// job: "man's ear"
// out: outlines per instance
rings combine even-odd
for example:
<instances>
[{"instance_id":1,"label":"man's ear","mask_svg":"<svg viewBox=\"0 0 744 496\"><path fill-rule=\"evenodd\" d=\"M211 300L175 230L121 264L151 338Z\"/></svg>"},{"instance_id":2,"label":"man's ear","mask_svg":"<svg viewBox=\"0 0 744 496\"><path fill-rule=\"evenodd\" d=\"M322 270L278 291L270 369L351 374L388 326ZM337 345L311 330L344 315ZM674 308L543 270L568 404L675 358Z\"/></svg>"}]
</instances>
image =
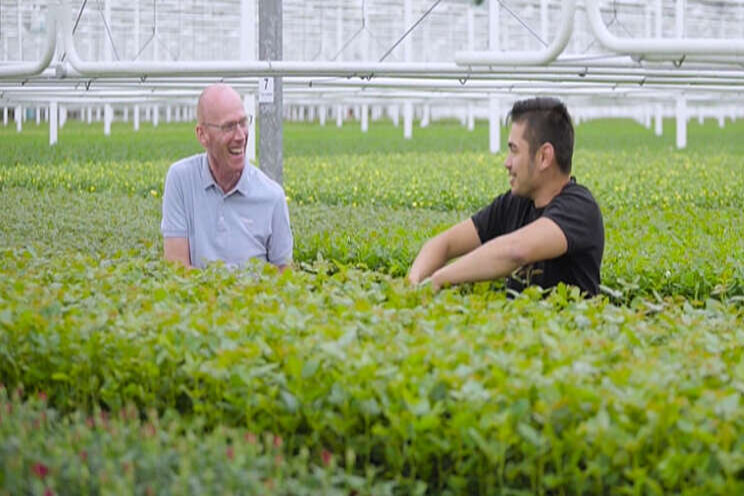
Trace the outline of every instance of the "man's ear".
<instances>
[{"instance_id":1,"label":"man's ear","mask_svg":"<svg viewBox=\"0 0 744 496\"><path fill-rule=\"evenodd\" d=\"M542 144L538 150L537 157L538 158L539 170L543 171L547 169L555 160L555 152L554 148L552 144L547 142Z\"/></svg>"},{"instance_id":2,"label":"man's ear","mask_svg":"<svg viewBox=\"0 0 744 496\"><path fill-rule=\"evenodd\" d=\"M203 126L199 125L198 124L195 128L195 133L198 140L202 146L206 148L206 147L208 143L208 137L206 132Z\"/></svg>"}]
</instances>

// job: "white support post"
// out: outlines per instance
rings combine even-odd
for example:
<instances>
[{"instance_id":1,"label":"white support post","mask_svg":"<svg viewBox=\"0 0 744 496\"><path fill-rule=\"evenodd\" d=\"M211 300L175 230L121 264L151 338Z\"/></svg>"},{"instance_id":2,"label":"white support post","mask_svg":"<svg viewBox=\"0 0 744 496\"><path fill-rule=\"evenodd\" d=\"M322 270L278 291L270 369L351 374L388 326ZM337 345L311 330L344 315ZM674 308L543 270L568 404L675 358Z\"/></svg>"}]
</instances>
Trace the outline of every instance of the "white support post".
<instances>
[{"instance_id":1,"label":"white support post","mask_svg":"<svg viewBox=\"0 0 744 496\"><path fill-rule=\"evenodd\" d=\"M663 132L663 110L662 105L657 103L655 106L655 136L662 136Z\"/></svg>"},{"instance_id":2,"label":"white support post","mask_svg":"<svg viewBox=\"0 0 744 496\"><path fill-rule=\"evenodd\" d=\"M343 126L344 116L344 106L343 106L339 104L337 105L336 106L336 124L339 128Z\"/></svg>"},{"instance_id":3,"label":"white support post","mask_svg":"<svg viewBox=\"0 0 744 496\"><path fill-rule=\"evenodd\" d=\"M111 104L105 104L104 109L104 135L108 137L111 133L111 124L113 117L113 110Z\"/></svg>"},{"instance_id":4,"label":"white support post","mask_svg":"<svg viewBox=\"0 0 744 496\"><path fill-rule=\"evenodd\" d=\"M5 107L3 109L3 126L7 127L8 121L8 109L9 108Z\"/></svg>"},{"instance_id":5,"label":"white support post","mask_svg":"<svg viewBox=\"0 0 744 496\"><path fill-rule=\"evenodd\" d=\"M89 124L89 126L92 122L92 107L88 106L87 109L86 113L87 115L87 124Z\"/></svg>"},{"instance_id":6,"label":"white support post","mask_svg":"<svg viewBox=\"0 0 744 496\"><path fill-rule=\"evenodd\" d=\"M159 106L157 105L153 105L152 108L152 121L153 127L157 127L159 123Z\"/></svg>"},{"instance_id":7,"label":"white support post","mask_svg":"<svg viewBox=\"0 0 744 496\"><path fill-rule=\"evenodd\" d=\"M256 98L254 93L248 93L243 96L243 103L245 114L253 117L249 126L246 147L246 156L251 162L255 162L256 158Z\"/></svg>"},{"instance_id":8,"label":"white support post","mask_svg":"<svg viewBox=\"0 0 744 496\"><path fill-rule=\"evenodd\" d=\"M316 107L313 105L309 105L308 108L307 121L311 123L315 121Z\"/></svg>"},{"instance_id":9,"label":"white support post","mask_svg":"<svg viewBox=\"0 0 744 496\"><path fill-rule=\"evenodd\" d=\"M129 117L129 108L128 106L124 106L123 109L123 122L128 123Z\"/></svg>"},{"instance_id":10,"label":"white support post","mask_svg":"<svg viewBox=\"0 0 744 496\"><path fill-rule=\"evenodd\" d=\"M369 124L369 105L364 103L361 107L361 131L364 133L368 132Z\"/></svg>"},{"instance_id":11,"label":"white support post","mask_svg":"<svg viewBox=\"0 0 744 496\"><path fill-rule=\"evenodd\" d=\"M101 108L99 105L97 108L96 106L96 111L95 120L96 122L100 122L101 120Z\"/></svg>"},{"instance_id":12,"label":"white support post","mask_svg":"<svg viewBox=\"0 0 744 496\"><path fill-rule=\"evenodd\" d=\"M400 125L400 106L396 104L392 106L391 112L391 116L394 126L397 127Z\"/></svg>"},{"instance_id":13,"label":"white support post","mask_svg":"<svg viewBox=\"0 0 744 496\"><path fill-rule=\"evenodd\" d=\"M412 139L413 117L413 104L409 101L405 101L403 111L404 115L403 117L404 123L404 139Z\"/></svg>"},{"instance_id":14,"label":"white support post","mask_svg":"<svg viewBox=\"0 0 744 496\"><path fill-rule=\"evenodd\" d=\"M469 102L467 105L467 130L471 132L474 131L475 125L475 111L474 104Z\"/></svg>"},{"instance_id":15,"label":"white support post","mask_svg":"<svg viewBox=\"0 0 744 496\"><path fill-rule=\"evenodd\" d=\"M58 141L58 104L55 100L49 103L49 117L48 121L49 129L49 145L51 146L55 145Z\"/></svg>"},{"instance_id":16,"label":"white support post","mask_svg":"<svg viewBox=\"0 0 744 496\"><path fill-rule=\"evenodd\" d=\"M500 113L500 103L498 98L493 95L489 97L489 150L491 154L497 154L500 150L501 132Z\"/></svg>"},{"instance_id":17,"label":"white support post","mask_svg":"<svg viewBox=\"0 0 744 496\"><path fill-rule=\"evenodd\" d=\"M17 132L21 132L23 127L22 122L22 115L23 109L21 105L15 107L14 115L16 124L16 128Z\"/></svg>"},{"instance_id":18,"label":"white support post","mask_svg":"<svg viewBox=\"0 0 744 496\"><path fill-rule=\"evenodd\" d=\"M717 118L719 128L724 128L725 124L725 117L723 113L719 111Z\"/></svg>"},{"instance_id":19,"label":"white support post","mask_svg":"<svg viewBox=\"0 0 744 496\"><path fill-rule=\"evenodd\" d=\"M327 108L325 105L321 105L319 109L319 122L321 126L325 126L327 114Z\"/></svg>"},{"instance_id":20,"label":"white support post","mask_svg":"<svg viewBox=\"0 0 744 496\"><path fill-rule=\"evenodd\" d=\"M41 107L37 106L36 105L35 112L35 123L38 127L41 123Z\"/></svg>"},{"instance_id":21,"label":"white support post","mask_svg":"<svg viewBox=\"0 0 744 496\"><path fill-rule=\"evenodd\" d=\"M134 104L133 115L133 125L134 131L138 131L139 130L140 122L140 118L139 105Z\"/></svg>"},{"instance_id":22,"label":"white support post","mask_svg":"<svg viewBox=\"0 0 744 496\"><path fill-rule=\"evenodd\" d=\"M430 105L428 104L424 104L422 108L422 117L420 123L420 127L424 128L429 126L430 122Z\"/></svg>"},{"instance_id":23,"label":"white support post","mask_svg":"<svg viewBox=\"0 0 744 496\"><path fill-rule=\"evenodd\" d=\"M171 116L172 118L171 111L171 105L166 105L166 123L171 123Z\"/></svg>"},{"instance_id":24,"label":"white support post","mask_svg":"<svg viewBox=\"0 0 744 496\"><path fill-rule=\"evenodd\" d=\"M687 111L686 98L681 95L676 98L676 146L678 149L682 149L686 148L687 142Z\"/></svg>"},{"instance_id":25,"label":"white support post","mask_svg":"<svg viewBox=\"0 0 744 496\"><path fill-rule=\"evenodd\" d=\"M59 120L59 129L63 128L66 123L67 119L67 109L64 105L60 105L58 110Z\"/></svg>"}]
</instances>

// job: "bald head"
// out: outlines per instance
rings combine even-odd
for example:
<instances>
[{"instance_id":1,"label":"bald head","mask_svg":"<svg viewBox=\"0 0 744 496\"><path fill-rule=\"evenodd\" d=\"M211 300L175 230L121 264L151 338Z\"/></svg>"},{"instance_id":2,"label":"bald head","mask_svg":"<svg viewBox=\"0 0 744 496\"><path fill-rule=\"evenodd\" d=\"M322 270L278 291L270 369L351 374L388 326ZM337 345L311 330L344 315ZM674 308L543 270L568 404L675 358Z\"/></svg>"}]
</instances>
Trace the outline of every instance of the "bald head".
<instances>
[{"instance_id":1,"label":"bald head","mask_svg":"<svg viewBox=\"0 0 744 496\"><path fill-rule=\"evenodd\" d=\"M219 122L221 117L226 109L230 109L238 105L242 106L241 96L230 86L223 83L218 83L206 87L202 92L199 98L197 108L197 120L199 123L208 122Z\"/></svg>"}]
</instances>

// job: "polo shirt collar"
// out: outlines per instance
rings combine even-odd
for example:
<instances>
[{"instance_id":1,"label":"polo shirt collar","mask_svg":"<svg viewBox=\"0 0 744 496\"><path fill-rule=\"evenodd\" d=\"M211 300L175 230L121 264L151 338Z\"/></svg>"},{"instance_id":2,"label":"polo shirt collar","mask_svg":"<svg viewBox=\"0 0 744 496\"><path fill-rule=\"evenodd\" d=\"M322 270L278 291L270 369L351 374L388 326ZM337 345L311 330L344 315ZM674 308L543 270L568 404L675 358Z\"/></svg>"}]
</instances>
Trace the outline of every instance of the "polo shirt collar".
<instances>
[{"instance_id":1,"label":"polo shirt collar","mask_svg":"<svg viewBox=\"0 0 744 496\"><path fill-rule=\"evenodd\" d=\"M228 194L237 191L246 196L248 195L250 187L250 180L255 172L255 168L252 163L246 160L246 163L239 180L236 185ZM219 189L219 186L216 182L209 168L207 155L206 152L203 156L201 168L201 187L205 190L213 186Z\"/></svg>"}]
</instances>

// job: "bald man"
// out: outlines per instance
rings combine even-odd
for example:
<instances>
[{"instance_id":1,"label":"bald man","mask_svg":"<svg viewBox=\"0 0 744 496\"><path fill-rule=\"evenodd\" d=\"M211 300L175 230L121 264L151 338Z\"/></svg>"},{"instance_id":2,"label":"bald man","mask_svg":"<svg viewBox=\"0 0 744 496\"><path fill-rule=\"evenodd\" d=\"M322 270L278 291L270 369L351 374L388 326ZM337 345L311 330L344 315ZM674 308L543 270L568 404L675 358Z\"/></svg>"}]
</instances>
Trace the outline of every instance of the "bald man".
<instances>
[{"instance_id":1,"label":"bald man","mask_svg":"<svg viewBox=\"0 0 744 496\"><path fill-rule=\"evenodd\" d=\"M200 96L197 109L196 135L205 152L181 160L171 165L166 176L161 227L166 260L179 262L187 266L201 268L212 262L219 260L232 267L240 267L253 258L273 264L283 271L292 261L293 242L285 194L281 187L249 162L246 156L248 130L253 116L246 115L240 95L228 85L216 84L206 88Z\"/></svg>"}]
</instances>

